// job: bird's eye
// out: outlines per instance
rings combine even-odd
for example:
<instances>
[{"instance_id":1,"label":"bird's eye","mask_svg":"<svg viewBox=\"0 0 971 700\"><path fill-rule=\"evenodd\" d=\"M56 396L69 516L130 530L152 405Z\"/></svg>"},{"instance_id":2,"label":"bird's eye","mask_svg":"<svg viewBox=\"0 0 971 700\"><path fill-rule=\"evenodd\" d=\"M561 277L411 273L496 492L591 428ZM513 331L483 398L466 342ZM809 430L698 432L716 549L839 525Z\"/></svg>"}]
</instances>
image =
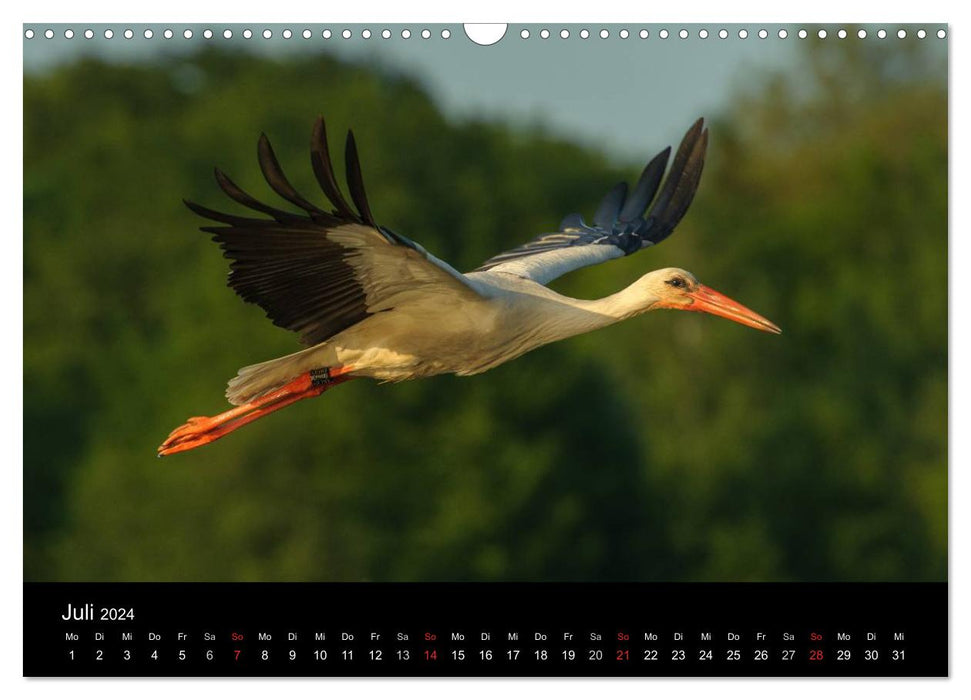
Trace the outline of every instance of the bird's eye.
<instances>
[{"instance_id":1,"label":"bird's eye","mask_svg":"<svg viewBox=\"0 0 971 700\"><path fill-rule=\"evenodd\" d=\"M680 277L675 277L666 281L670 286L681 289L687 287L686 283L684 279Z\"/></svg>"}]
</instances>

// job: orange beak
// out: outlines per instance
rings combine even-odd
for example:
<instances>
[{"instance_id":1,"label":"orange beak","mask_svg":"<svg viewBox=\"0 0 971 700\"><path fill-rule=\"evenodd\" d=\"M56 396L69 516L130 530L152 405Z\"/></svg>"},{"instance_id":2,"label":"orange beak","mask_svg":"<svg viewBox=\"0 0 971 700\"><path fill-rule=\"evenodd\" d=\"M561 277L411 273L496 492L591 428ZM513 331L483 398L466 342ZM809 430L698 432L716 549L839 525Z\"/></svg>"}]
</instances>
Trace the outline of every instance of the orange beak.
<instances>
[{"instance_id":1,"label":"orange beak","mask_svg":"<svg viewBox=\"0 0 971 700\"><path fill-rule=\"evenodd\" d=\"M723 317L741 324L767 332L778 334L782 332L780 328L762 316L722 294L704 285L699 285L697 290L688 294L693 302L686 306L676 307L682 310L704 312Z\"/></svg>"}]
</instances>

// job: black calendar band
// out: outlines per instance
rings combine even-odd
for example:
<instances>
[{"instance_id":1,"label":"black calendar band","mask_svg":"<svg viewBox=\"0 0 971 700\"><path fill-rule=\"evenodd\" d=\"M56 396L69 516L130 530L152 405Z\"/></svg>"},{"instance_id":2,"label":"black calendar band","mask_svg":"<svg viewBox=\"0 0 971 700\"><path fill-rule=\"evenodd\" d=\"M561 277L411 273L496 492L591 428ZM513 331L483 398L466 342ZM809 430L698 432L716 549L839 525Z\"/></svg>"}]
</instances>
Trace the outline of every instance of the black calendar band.
<instances>
[{"instance_id":1,"label":"black calendar band","mask_svg":"<svg viewBox=\"0 0 971 700\"><path fill-rule=\"evenodd\" d=\"M778 583L684 584L629 583L365 583L24 583L25 676L549 676L947 676L947 583L813 584Z\"/></svg>"}]
</instances>

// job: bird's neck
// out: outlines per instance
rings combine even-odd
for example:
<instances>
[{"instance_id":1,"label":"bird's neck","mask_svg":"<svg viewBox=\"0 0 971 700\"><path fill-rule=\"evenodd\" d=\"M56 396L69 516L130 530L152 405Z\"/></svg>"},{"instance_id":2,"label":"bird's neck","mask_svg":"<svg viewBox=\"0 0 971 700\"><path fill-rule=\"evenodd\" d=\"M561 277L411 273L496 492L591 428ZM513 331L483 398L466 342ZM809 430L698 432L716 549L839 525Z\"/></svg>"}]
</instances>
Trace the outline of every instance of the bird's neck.
<instances>
[{"instance_id":1,"label":"bird's neck","mask_svg":"<svg viewBox=\"0 0 971 700\"><path fill-rule=\"evenodd\" d=\"M553 326L550 330L553 339L560 339L603 328L644 312L648 311L656 299L646 297L642 289L637 287L636 283L616 293L600 299L590 300L576 299L555 294L557 305L543 314L545 321Z\"/></svg>"},{"instance_id":2,"label":"bird's neck","mask_svg":"<svg viewBox=\"0 0 971 700\"><path fill-rule=\"evenodd\" d=\"M624 289L612 295L597 300L573 300L577 307L593 314L602 319L604 327L648 311L657 299L645 295L642 287L636 282Z\"/></svg>"}]
</instances>

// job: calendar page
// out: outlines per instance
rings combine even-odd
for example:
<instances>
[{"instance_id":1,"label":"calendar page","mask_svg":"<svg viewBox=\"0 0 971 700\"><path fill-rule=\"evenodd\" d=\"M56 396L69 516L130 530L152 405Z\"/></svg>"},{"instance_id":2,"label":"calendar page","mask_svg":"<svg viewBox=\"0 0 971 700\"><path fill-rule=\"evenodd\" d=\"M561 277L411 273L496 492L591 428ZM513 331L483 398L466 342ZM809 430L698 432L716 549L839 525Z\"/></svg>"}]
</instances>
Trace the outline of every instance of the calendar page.
<instances>
[{"instance_id":1,"label":"calendar page","mask_svg":"<svg viewBox=\"0 0 971 700\"><path fill-rule=\"evenodd\" d=\"M339 24L295 21L281 24L24 24L24 219L24 676L946 676L948 672L948 26L944 24Z\"/></svg>"}]
</instances>

